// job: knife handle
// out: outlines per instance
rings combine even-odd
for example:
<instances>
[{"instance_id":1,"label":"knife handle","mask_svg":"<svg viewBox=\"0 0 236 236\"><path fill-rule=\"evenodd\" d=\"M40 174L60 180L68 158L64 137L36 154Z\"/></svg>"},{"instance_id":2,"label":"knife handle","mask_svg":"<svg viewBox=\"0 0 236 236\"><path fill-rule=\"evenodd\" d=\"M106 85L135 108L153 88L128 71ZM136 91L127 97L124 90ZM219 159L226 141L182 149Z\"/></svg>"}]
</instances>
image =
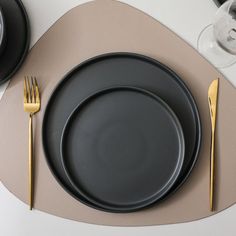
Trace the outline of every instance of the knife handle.
<instances>
[{"instance_id":1,"label":"knife handle","mask_svg":"<svg viewBox=\"0 0 236 236\"><path fill-rule=\"evenodd\" d=\"M210 209L213 213L214 209L214 205L215 197L214 199L215 183L215 131L213 130L212 129L211 146L211 150L210 167Z\"/></svg>"}]
</instances>

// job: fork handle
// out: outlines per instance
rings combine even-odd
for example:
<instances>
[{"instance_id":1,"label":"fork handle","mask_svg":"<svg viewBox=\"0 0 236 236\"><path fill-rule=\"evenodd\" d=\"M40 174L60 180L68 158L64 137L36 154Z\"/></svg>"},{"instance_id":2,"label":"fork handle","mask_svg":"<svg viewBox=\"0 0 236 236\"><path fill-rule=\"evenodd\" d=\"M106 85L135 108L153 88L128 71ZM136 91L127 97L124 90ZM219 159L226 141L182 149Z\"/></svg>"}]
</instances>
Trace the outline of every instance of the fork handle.
<instances>
[{"instance_id":1,"label":"fork handle","mask_svg":"<svg viewBox=\"0 0 236 236\"><path fill-rule=\"evenodd\" d=\"M30 114L29 117L29 158L28 162L29 166L29 198L29 205L31 211L33 207L33 188L34 190L33 181L33 129L32 118L32 114Z\"/></svg>"},{"instance_id":2,"label":"fork handle","mask_svg":"<svg viewBox=\"0 0 236 236\"><path fill-rule=\"evenodd\" d=\"M215 201L214 197L215 183L214 178L215 180L215 131L213 130L212 129L211 146L211 150L210 167L210 210L213 211L214 211L214 199Z\"/></svg>"}]
</instances>

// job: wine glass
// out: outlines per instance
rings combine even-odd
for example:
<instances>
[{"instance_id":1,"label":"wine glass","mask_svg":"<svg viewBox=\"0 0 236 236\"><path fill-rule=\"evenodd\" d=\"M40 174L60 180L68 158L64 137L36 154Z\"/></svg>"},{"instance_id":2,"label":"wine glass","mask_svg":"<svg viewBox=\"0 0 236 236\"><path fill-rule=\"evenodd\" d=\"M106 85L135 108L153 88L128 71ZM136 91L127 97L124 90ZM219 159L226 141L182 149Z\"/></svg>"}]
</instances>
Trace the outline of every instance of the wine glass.
<instances>
[{"instance_id":1,"label":"wine glass","mask_svg":"<svg viewBox=\"0 0 236 236\"><path fill-rule=\"evenodd\" d=\"M218 68L224 68L230 66L236 62L236 0L227 0L218 10L215 16L212 24L204 28L201 33L198 39L198 48L199 52L205 56L210 62Z\"/></svg>"}]
</instances>

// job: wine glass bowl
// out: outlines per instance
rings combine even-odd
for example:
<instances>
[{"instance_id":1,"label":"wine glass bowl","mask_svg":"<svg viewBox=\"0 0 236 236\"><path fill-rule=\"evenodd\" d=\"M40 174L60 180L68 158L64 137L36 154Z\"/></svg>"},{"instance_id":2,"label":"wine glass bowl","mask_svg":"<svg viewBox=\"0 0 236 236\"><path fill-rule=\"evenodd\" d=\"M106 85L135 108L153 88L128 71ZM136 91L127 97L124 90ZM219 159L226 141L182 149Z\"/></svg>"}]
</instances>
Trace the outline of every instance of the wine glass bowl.
<instances>
[{"instance_id":1,"label":"wine glass bowl","mask_svg":"<svg viewBox=\"0 0 236 236\"><path fill-rule=\"evenodd\" d=\"M221 68L228 67L236 62L236 0L229 0L222 5L217 11L212 24L206 27L201 33L198 40L198 48L199 52L203 54L209 61L213 63L216 67Z\"/></svg>"},{"instance_id":2,"label":"wine glass bowl","mask_svg":"<svg viewBox=\"0 0 236 236\"><path fill-rule=\"evenodd\" d=\"M214 36L219 44L227 51L232 54L236 54L236 1L228 1L220 7L216 14L213 24L213 30Z\"/></svg>"}]
</instances>

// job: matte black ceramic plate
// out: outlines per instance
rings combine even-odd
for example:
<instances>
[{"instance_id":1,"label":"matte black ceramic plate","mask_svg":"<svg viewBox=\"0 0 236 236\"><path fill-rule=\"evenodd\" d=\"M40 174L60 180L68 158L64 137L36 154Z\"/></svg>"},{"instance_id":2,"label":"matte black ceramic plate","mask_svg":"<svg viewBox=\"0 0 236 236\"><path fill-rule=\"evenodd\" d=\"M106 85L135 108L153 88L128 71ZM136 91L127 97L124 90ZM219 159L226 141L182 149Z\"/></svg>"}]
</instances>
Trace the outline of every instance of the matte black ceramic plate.
<instances>
[{"instance_id":1,"label":"matte black ceramic plate","mask_svg":"<svg viewBox=\"0 0 236 236\"><path fill-rule=\"evenodd\" d=\"M1 70L0 71L0 84L5 82L12 77L14 73L18 70L26 56L28 51L30 39L30 32L28 18L26 12L22 3L20 0L0 0L0 4L2 11L4 15L4 19L6 30L6 44L4 50L1 54L0 61Z\"/></svg>"},{"instance_id":2,"label":"matte black ceramic plate","mask_svg":"<svg viewBox=\"0 0 236 236\"><path fill-rule=\"evenodd\" d=\"M128 53L112 53L93 58L81 64L65 76L55 89L50 98L45 112L42 131L43 145L46 159L51 170L54 175L63 188L79 200L91 206L96 207L83 198L73 187L67 177L62 165L60 154L60 144L63 128L69 116L76 106L87 97L101 89L114 86L132 86L142 88L150 91L160 97L170 106L177 116L181 124L183 130L185 142L185 156L182 170L179 178L169 192L172 193L181 185L190 173L197 159L201 137L201 132L200 121L197 107L191 94L181 79L172 71L164 65L153 59L140 55Z\"/></svg>"},{"instance_id":3,"label":"matte black ceramic plate","mask_svg":"<svg viewBox=\"0 0 236 236\"><path fill-rule=\"evenodd\" d=\"M5 18L4 18L1 6L0 7L0 57L1 55L1 54L5 48L6 36Z\"/></svg>"},{"instance_id":4,"label":"matte black ceramic plate","mask_svg":"<svg viewBox=\"0 0 236 236\"><path fill-rule=\"evenodd\" d=\"M143 89L132 87L113 87L111 88L102 90L90 96L79 104L69 117L64 128L61 145L62 162L68 178L73 186L80 195L95 205L107 210L119 212L128 212L140 209L156 202L166 194L174 184L180 173L184 158L184 138L181 126L173 111L157 96Z\"/></svg>"}]
</instances>

